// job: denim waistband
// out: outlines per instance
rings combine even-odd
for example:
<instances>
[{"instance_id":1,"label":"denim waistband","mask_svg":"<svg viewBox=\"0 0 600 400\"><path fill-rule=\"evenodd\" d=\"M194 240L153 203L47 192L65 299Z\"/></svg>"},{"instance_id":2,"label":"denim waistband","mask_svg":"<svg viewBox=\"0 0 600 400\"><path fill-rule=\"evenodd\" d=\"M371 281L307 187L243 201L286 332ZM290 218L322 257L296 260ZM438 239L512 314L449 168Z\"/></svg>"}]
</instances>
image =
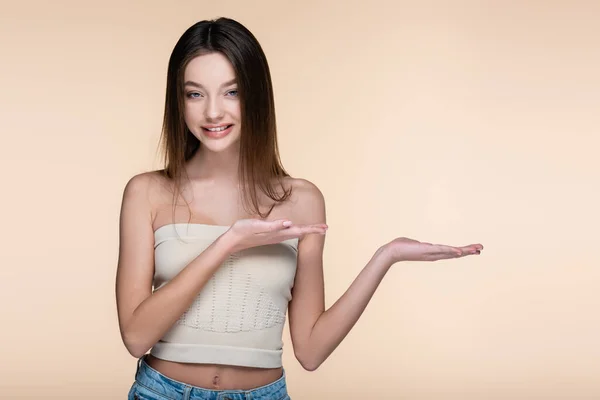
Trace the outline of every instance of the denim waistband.
<instances>
[{"instance_id":1,"label":"denim waistband","mask_svg":"<svg viewBox=\"0 0 600 400\"><path fill-rule=\"evenodd\" d=\"M269 384L256 388L248 390L216 390L203 388L191 385L171 379L149 366L144 356L139 359L135 379L138 384L155 393L170 399L201 400L223 400L227 399L244 400L255 400L278 399L286 398L287 393L285 369L280 378Z\"/></svg>"}]
</instances>

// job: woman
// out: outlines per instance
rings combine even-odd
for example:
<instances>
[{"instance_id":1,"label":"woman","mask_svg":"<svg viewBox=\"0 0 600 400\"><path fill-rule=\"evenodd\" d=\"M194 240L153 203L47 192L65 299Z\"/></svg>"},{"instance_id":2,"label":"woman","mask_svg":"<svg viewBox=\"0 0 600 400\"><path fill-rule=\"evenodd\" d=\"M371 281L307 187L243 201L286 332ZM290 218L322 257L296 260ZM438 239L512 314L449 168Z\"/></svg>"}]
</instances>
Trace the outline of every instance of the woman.
<instances>
[{"instance_id":1,"label":"woman","mask_svg":"<svg viewBox=\"0 0 600 400\"><path fill-rule=\"evenodd\" d=\"M325 312L322 255L327 227L323 195L311 181L289 177L279 161L272 85L267 60L257 40L244 26L228 18L197 22L181 36L169 60L163 133L166 169L136 175L125 185L120 218L120 245L116 289L120 329L125 346L138 361L137 375L129 394L129 399L289 399L282 361L282 330L288 313L294 355L305 369L313 371L334 351L359 318L388 269L396 262L407 260L432 261L480 253L481 244L459 247L434 245L400 237L380 247L344 295Z\"/></svg>"}]
</instances>

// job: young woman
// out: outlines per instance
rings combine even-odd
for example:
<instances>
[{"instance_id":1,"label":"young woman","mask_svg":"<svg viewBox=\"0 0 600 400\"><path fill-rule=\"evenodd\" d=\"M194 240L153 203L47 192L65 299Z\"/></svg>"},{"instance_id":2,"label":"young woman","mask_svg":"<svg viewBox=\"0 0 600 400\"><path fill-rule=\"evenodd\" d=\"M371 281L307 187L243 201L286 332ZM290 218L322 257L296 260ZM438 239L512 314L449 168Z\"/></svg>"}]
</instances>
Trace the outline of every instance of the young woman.
<instances>
[{"instance_id":1,"label":"young woman","mask_svg":"<svg viewBox=\"0 0 600 400\"><path fill-rule=\"evenodd\" d=\"M304 368L312 371L319 367L342 341L359 318L390 266L402 260L433 261L481 253L481 244L458 247L429 244L401 237L381 246L342 297L325 311L322 255L327 227L324 198L313 183L289 176L281 165L278 153L273 93L268 63L256 38L243 26L231 18L197 22L181 36L169 59L162 143L165 151L165 170L142 173L131 178L124 190L120 219L120 243L116 290L120 331L127 350L139 361L129 399L275 399L289 399L282 361L282 332L287 312L294 354Z\"/></svg>"}]
</instances>

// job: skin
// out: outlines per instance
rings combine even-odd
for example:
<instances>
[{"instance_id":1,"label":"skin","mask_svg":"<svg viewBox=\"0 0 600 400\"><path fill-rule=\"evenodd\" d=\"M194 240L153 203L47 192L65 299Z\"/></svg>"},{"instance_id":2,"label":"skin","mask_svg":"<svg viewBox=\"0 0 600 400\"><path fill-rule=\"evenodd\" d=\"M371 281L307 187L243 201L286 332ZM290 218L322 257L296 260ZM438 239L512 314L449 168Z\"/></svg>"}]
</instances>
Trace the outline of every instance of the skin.
<instances>
[{"instance_id":1,"label":"skin","mask_svg":"<svg viewBox=\"0 0 600 400\"><path fill-rule=\"evenodd\" d=\"M297 359L306 370L315 371L337 347L359 319L380 283L392 265L404 261L433 261L479 254L483 247L479 244L458 247L426 243L407 238L397 238L381 246L342 296L326 311L323 275L323 252L327 227L325 203L322 193L314 184L304 179L286 178L283 184L294 189L290 200L276 206L267 221L260 221L246 215L240 202L237 171L241 130L240 105L236 90L234 69L222 54L214 53L196 57L186 68L184 82L193 82L186 85L185 120L190 130L202 143L201 148L185 166L191 181L183 187L183 195L192 210L191 222L231 227L168 284L152 294L152 282L154 271L154 230L173 222L171 184L154 171L137 175L128 182L123 195L120 226L120 243L116 290L120 329L126 347L133 356L140 357L150 349L187 309L207 281L229 254L242 249L298 237L298 265L288 313L293 350ZM268 384L281 377L282 368L266 369L219 365L176 363L148 356L147 361L151 366L170 378L207 389L250 389ZM203 125L233 125L231 133L224 138L214 139L205 135ZM187 222L189 218L188 206L182 203L176 209L174 222ZM268 197L260 199L268 206Z\"/></svg>"}]
</instances>

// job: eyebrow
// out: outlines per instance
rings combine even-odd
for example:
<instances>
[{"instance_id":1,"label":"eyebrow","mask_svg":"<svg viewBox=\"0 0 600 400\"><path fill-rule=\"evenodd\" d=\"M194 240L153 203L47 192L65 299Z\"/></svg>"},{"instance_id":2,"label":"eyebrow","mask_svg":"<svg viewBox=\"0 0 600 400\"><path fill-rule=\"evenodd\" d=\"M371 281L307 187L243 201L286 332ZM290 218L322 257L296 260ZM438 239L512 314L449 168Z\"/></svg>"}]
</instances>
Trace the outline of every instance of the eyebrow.
<instances>
[{"instance_id":1,"label":"eyebrow","mask_svg":"<svg viewBox=\"0 0 600 400\"><path fill-rule=\"evenodd\" d=\"M193 81L186 81L184 84L184 86L191 86L199 88L204 88L203 85ZM222 84L221 87L225 87L230 86L237 83L235 82L237 82L235 78Z\"/></svg>"}]
</instances>

